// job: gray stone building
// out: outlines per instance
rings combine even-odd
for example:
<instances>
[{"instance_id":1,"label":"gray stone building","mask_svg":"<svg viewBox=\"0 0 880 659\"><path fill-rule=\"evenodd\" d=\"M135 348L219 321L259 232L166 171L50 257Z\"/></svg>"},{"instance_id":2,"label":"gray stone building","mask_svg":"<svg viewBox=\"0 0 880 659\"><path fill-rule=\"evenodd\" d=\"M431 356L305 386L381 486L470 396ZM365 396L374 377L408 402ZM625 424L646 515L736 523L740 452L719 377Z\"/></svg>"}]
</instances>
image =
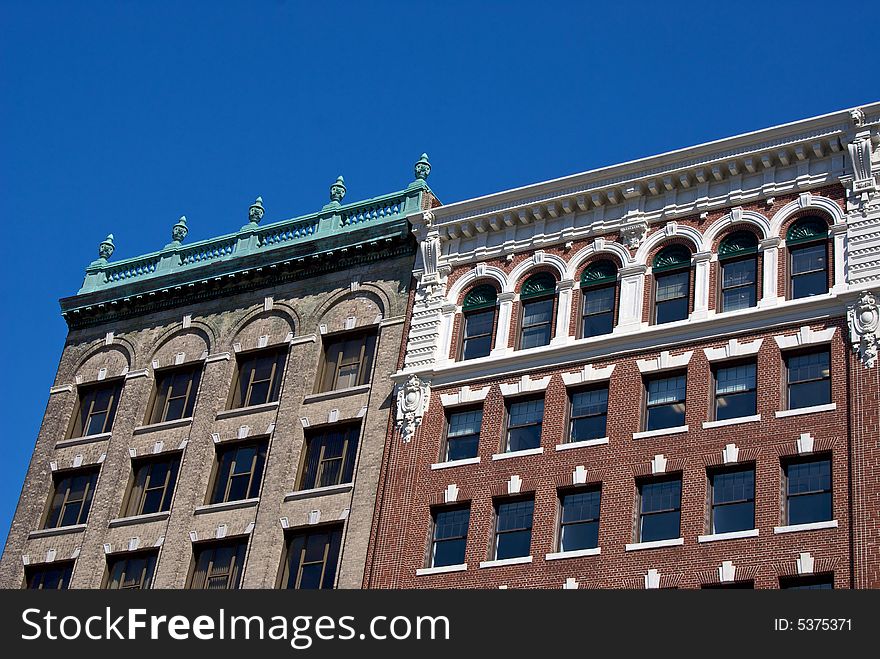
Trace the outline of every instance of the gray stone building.
<instances>
[{"instance_id":1,"label":"gray stone building","mask_svg":"<svg viewBox=\"0 0 880 659\"><path fill-rule=\"evenodd\" d=\"M99 245L99 258L88 266L82 290L60 302L70 330L0 566L0 586L7 588L188 588L361 587L384 440L392 419L393 386L389 377L398 366L415 249L406 216L437 204L425 181L431 169L424 155L415 166L415 180L404 190L347 205L342 177L330 187L330 202L318 212L270 224L261 223L265 211L260 198L250 207L247 224L235 233L187 245L185 217L172 228L172 242L157 252L114 263L112 235Z\"/></svg>"}]
</instances>

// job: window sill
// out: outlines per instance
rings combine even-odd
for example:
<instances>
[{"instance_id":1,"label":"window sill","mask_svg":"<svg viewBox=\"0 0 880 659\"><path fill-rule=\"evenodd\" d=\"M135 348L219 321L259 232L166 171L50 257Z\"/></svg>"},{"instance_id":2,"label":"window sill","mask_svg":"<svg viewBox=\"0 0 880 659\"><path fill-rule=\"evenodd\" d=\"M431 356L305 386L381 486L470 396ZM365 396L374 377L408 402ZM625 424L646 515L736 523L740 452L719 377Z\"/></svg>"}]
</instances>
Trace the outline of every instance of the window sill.
<instances>
[{"instance_id":1,"label":"window sill","mask_svg":"<svg viewBox=\"0 0 880 659\"><path fill-rule=\"evenodd\" d=\"M479 563L479 568L489 568L532 563L533 559L533 556L529 555L527 556L504 559L500 559L485 561Z\"/></svg>"},{"instance_id":2,"label":"window sill","mask_svg":"<svg viewBox=\"0 0 880 659\"><path fill-rule=\"evenodd\" d=\"M536 448L495 454L491 455L493 461L525 456L538 455L543 453L543 447Z\"/></svg>"},{"instance_id":3,"label":"window sill","mask_svg":"<svg viewBox=\"0 0 880 659\"><path fill-rule=\"evenodd\" d=\"M185 417L185 418L151 424L135 427L133 431L133 435L145 434L146 433L168 429L188 426L192 424L193 417Z\"/></svg>"},{"instance_id":4,"label":"window sill","mask_svg":"<svg viewBox=\"0 0 880 659\"><path fill-rule=\"evenodd\" d=\"M108 522L108 528L118 527L163 520L167 519L170 515L170 511L160 511L153 513L143 514L113 519Z\"/></svg>"},{"instance_id":5,"label":"window sill","mask_svg":"<svg viewBox=\"0 0 880 659\"><path fill-rule=\"evenodd\" d=\"M60 448L108 440L111 438L112 432L103 433L62 440L55 444L55 448Z\"/></svg>"},{"instance_id":6,"label":"window sill","mask_svg":"<svg viewBox=\"0 0 880 659\"><path fill-rule=\"evenodd\" d=\"M684 538L682 537L656 541L632 543L625 546L625 551L635 551L660 548L669 547L680 546L684 544Z\"/></svg>"},{"instance_id":7,"label":"window sill","mask_svg":"<svg viewBox=\"0 0 880 659\"><path fill-rule=\"evenodd\" d=\"M806 414L817 413L828 411L833 411L837 408L836 403L829 403L831 404L826 404L793 409L777 411L775 413L776 418L783 418L802 415Z\"/></svg>"},{"instance_id":8,"label":"window sill","mask_svg":"<svg viewBox=\"0 0 880 659\"><path fill-rule=\"evenodd\" d=\"M684 433L688 432L690 426L686 425L679 426L647 431L637 432L632 435L633 439L636 440L656 437Z\"/></svg>"},{"instance_id":9,"label":"window sill","mask_svg":"<svg viewBox=\"0 0 880 659\"><path fill-rule=\"evenodd\" d=\"M416 576L420 576L466 571L467 569L467 563L438 567L421 568L416 570Z\"/></svg>"},{"instance_id":10,"label":"window sill","mask_svg":"<svg viewBox=\"0 0 880 659\"><path fill-rule=\"evenodd\" d=\"M827 529L838 527L838 520L832 520L817 522L794 525L780 526L774 528L774 534L778 534Z\"/></svg>"},{"instance_id":11,"label":"window sill","mask_svg":"<svg viewBox=\"0 0 880 659\"><path fill-rule=\"evenodd\" d=\"M706 429L757 422L761 422L761 417L760 413L755 415L752 415L722 420L702 422L702 429Z\"/></svg>"},{"instance_id":12,"label":"window sill","mask_svg":"<svg viewBox=\"0 0 880 659\"><path fill-rule=\"evenodd\" d=\"M303 404L315 402L364 393L370 391L371 383L367 384L324 392L308 395L303 398Z\"/></svg>"},{"instance_id":13,"label":"window sill","mask_svg":"<svg viewBox=\"0 0 880 659\"><path fill-rule=\"evenodd\" d=\"M725 540L729 540L745 538L759 537L759 529L749 529L749 530L703 535L698 536L698 543L705 543Z\"/></svg>"},{"instance_id":14,"label":"window sill","mask_svg":"<svg viewBox=\"0 0 880 659\"><path fill-rule=\"evenodd\" d=\"M194 514L198 514L230 510L255 506L259 503L259 498L248 499L210 504L199 506L194 509Z\"/></svg>"},{"instance_id":15,"label":"window sill","mask_svg":"<svg viewBox=\"0 0 880 659\"><path fill-rule=\"evenodd\" d=\"M28 538L36 538L70 534L82 532L86 530L86 524L78 524L52 528L40 529L31 531L28 535Z\"/></svg>"},{"instance_id":16,"label":"window sill","mask_svg":"<svg viewBox=\"0 0 880 659\"><path fill-rule=\"evenodd\" d=\"M598 547L585 549L560 552L549 553L545 555L545 560L556 560L599 555L602 550Z\"/></svg>"},{"instance_id":17,"label":"window sill","mask_svg":"<svg viewBox=\"0 0 880 659\"><path fill-rule=\"evenodd\" d=\"M289 501L306 498L323 496L352 491L353 483L343 483L343 484L319 487L296 491L285 494L284 501Z\"/></svg>"},{"instance_id":18,"label":"window sill","mask_svg":"<svg viewBox=\"0 0 880 659\"><path fill-rule=\"evenodd\" d=\"M573 442L569 442L556 445L555 450L560 451L609 444L609 437L603 437L601 438Z\"/></svg>"},{"instance_id":19,"label":"window sill","mask_svg":"<svg viewBox=\"0 0 880 659\"><path fill-rule=\"evenodd\" d=\"M436 470L475 464L480 464L480 457L473 457L475 458L470 458L448 461L438 463L434 463L430 465L431 470Z\"/></svg>"},{"instance_id":20,"label":"window sill","mask_svg":"<svg viewBox=\"0 0 880 659\"><path fill-rule=\"evenodd\" d=\"M230 418L262 412L276 409L279 405L279 401L274 401L267 403L220 411L216 413L215 420Z\"/></svg>"}]
</instances>

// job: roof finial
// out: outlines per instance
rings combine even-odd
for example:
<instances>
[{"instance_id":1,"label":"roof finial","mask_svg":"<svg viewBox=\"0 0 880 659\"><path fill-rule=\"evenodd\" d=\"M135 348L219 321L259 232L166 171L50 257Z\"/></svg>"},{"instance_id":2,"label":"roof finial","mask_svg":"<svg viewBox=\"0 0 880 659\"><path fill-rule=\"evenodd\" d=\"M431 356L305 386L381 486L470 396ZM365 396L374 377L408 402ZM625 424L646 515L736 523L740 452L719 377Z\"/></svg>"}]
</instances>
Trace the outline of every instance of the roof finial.
<instances>
[{"instance_id":1,"label":"roof finial","mask_svg":"<svg viewBox=\"0 0 880 659\"><path fill-rule=\"evenodd\" d=\"M188 233L188 229L185 216L181 216L176 224L173 225L172 230L172 241L178 244L182 242L186 237Z\"/></svg>"},{"instance_id":2,"label":"roof finial","mask_svg":"<svg viewBox=\"0 0 880 659\"><path fill-rule=\"evenodd\" d=\"M108 234L104 241L99 244L99 259L108 260L112 255L115 249L113 241L113 234Z\"/></svg>"},{"instance_id":3,"label":"roof finial","mask_svg":"<svg viewBox=\"0 0 880 659\"><path fill-rule=\"evenodd\" d=\"M426 180L431 172L431 165L429 162L427 153L423 153L417 162L414 166L414 173L417 180Z\"/></svg>"},{"instance_id":4,"label":"roof finial","mask_svg":"<svg viewBox=\"0 0 880 659\"><path fill-rule=\"evenodd\" d=\"M339 175L334 184L330 186L330 198L331 202L341 202L345 195L346 191L346 185L345 187L343 176Z\"/></svg>"},{"instance_id":5,"label":"roof finial","mask_svg":"<svg viewBox=\"0 0 880 659\"><path fill-rule=\"evenodd\" d=\"M260 223L264 214L264 209L261 196L258 196L253 204L249 208L249 222L255 225Z\"/></svg>"}]
</instances>

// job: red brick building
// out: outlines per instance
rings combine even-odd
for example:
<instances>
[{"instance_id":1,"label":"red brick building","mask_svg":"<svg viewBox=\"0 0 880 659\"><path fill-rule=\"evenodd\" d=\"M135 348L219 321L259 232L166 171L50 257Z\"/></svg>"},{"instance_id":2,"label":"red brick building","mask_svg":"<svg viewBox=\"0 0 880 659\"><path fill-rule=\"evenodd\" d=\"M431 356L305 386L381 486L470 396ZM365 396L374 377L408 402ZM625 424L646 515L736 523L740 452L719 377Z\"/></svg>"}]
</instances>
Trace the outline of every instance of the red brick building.
<instances>
[{"instance_id":1,"label":"red brick building","mask_svg":"<svg viewBox=\"0 0 880 659\"><path fill-rule=\"evenodd\" d=\"M877 358L880 273L880 195L878 191L880 103L648 158L469 200L409 216L420 248L399 371L396 420L386 442L364 584L372 588L523 587L559 588L880 587L880 369Z\"/></svg>"}]
</instances>

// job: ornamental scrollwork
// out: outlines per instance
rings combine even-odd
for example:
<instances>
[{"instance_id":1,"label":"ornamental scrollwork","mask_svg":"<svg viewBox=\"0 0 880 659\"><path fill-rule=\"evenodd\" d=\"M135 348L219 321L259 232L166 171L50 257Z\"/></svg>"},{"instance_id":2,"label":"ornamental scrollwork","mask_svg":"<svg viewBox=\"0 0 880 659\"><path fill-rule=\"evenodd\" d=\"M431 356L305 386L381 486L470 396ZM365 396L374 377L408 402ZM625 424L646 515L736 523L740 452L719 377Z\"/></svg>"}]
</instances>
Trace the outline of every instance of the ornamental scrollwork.
<instances>
[{"instance_id":1,"label":"ornamental scrollwork","mask_svg":"<svg viewBox=\"0 0 880 659\"><path fill-rule=\"evenodd\" d=\"M873 293L866 291L862 293L854 304L848 306L847 315L853 351L857 353L864 365L868 368L874 367L877 362L878 352L878 343L880 343L880 311Z\"/></svg>"},{"instance_id":2,"label":"ornamental scrollwork","mask_svg":"<svg viewBox=\"0 0 880 659\"><path fill-rule=\"evenodd\" d=\"M430 390L429 383L422 381L417 375L411 375L404 383L398 386L396 420L403 442L407 443L411 440L424 415L427 410Z\"/></svg>"}]
</instances>

